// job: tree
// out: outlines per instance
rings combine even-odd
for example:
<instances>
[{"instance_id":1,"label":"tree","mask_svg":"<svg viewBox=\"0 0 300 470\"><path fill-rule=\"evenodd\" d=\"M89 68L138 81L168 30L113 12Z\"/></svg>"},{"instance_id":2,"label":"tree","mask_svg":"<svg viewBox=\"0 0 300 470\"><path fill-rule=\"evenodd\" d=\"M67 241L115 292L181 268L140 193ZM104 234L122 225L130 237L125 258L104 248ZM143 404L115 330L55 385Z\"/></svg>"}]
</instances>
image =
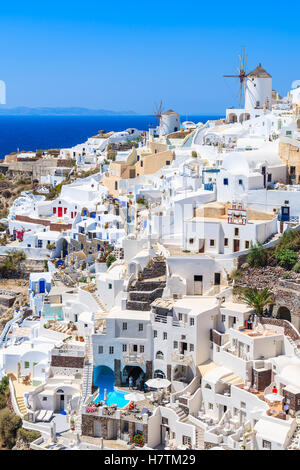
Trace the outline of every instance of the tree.
<instances>
[{"instance_id":1,"label":"tree","mask_svg":"<svg viewBox=\"0 0 300 470\"><path fill-rule=\"evenodd\" d=\"M247 261L250 266L253 267L265 266L267 262L267 254L261 242L258 242L254 245L252 241L251 243L249 252L247 256Z\"/></svg>"},{"instance_id":2,"label":"tree","mask_svg":"<svg viewBox=\"0 0 300 470\"><path fill-rule=\"evenodd\" d=\"M243 302L244 302L249 306L255 309L258 315L263 315L265 307L272 303L272 292L268 288L264 288L260 290L256 287L252 288L247 288L241 297Z\"/></svg>"},{"instance_id":3,"label":"tree","mask_svg":"<svg viewBox=\"0 0 300 470\"><path fill-rule=\"evenodd\" d=\"M112 263L116 261L116 257L113 255L109 255L106 260L106 265L108 269L110 267Z\"/></svg>"},{"instance_id":4,"label":"tree","mask_svg":"<svg viewBox=\"0 0 300 470\"><path fill-rule=\"evenodd\" d=\"M22 418L16 415L7 408L0 411L0 434L1 440L3 445L11 449L15 444L18 429L22 426Z\"/></svg>"}]
</instances>

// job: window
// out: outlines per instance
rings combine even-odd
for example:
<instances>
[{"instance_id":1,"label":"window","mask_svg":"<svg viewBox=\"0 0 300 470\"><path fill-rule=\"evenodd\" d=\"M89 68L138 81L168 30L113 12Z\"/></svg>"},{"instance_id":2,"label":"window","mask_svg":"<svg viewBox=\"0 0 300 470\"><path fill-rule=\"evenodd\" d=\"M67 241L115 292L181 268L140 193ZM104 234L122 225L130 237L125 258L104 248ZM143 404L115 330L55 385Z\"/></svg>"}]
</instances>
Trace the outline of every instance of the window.
<instances>
[{"instance_id":1,"label":"window","mask_svg":"<svg viewBox=\"0 0 300 470\"><path fill-rule=\"evenodd\" d=\"M233 317L233 324L236 324L236 317Z\"/></svg>"},{"instance_id":2,"label":"window","mask_svg":"<svg viewBox=\"0 0 300 470\"><path fill-rule=\"evenodd\" d=\"M190 344L190 352L193 352L194 350L194 344Z\"/></svg>"},{"instance_id":3,"label":"window","mask_svg":"<svg viewBox=\"0 0 300 470\"><path fill-rule=\"evenodd\" d=\"M47 401L47 397L43 397L42 401L43 399L43 401Z\"/></svg>"},{"instance_id":4,"label":"window","mask_svg":"<svg viewBox=\"0 0 300 470\"><path fill-rule=\"evenodd\" d=\"M143 324L141 323L139 323L138 327L138 331L143 331Z\"/></svg>"},{"instance_id":5,"label":"window","mask_svg":"<svg viewBox=\"0 0 300 470\"><path fill-rule=\"evenodd\" d=\"M178 342L176 341L173 342L173 347L174 349L178 349Z\"/></svg>"},{"instance_id":6,"label":"window","mask_svg":"<svg viewBox=\"0 0 300 470\"><path fill-rule=\"evenodd\" d=\"M189 244L193 244L194 243L194 239L192 238L189 239Z\"/></svg>"},{"instance_id":7,"label":"window","mask_svg":"<svg viewBox=\"0 0 300 470\"><path fill-rule=\"evenodd\" d=\"M221 316L221 321L224 323L226 319L226 316L224 315Z\"/></svg>"},{"instance_id":8,"label":"window","mask_svg":"<svg viewBox=\"0 0 300 470\"><path fill-rule=\"evenodd\" d=\"M214 276L214 285L220 285L221 278L221 274L219 273L215 273Z\"/></svg>"},{"instance_id":9,"label":"window","mask_svg":"<svg viewBox=\"0 0 300 470\"><path fill-rule=\"evenodd\" d=\"M168 425L168 418L162 417L162 424L164 425Z\"/></svg>"},{"instance_id":10,"label":"window","mask_svg":"<svg viewBox=\"0 0 300 470\"><path fill-rule=\"evenodd\" d=\"M270 182L272 181L272 174L268 174L267 181Z\"/></svg>"},{"instance_id":11,"label":"window","mask_svg":"<svg viewBox=\"0 0 300 470\"><path fill-rule=\"evenodd\" d=\"M195 319L194 318L190 318L190 326L194 326L195 322Z\"/></svg>"},{"instance_id":12,"label":"window","mask_svg":"<svg viewBox=\"0 0 300 470\"><path fill-rule=\"evenodd\" d=\"M242 185L243 184L243 180L241 179L239 179L239 185Z\"/></svg>"},{"instance_id":13,"label":"window","mask_svg":"<svg viewBox=\"0 0 300 470\"><path fill-rule=\"evenodd\" d=\"M170 165L170 161L166 161L166 164L167 166Z\"/></svg>"},{"instance_id":14,"label":"window","mask_svg":"<svg viewBox=\"0 0 300 470\"><path fill-rule=\"evenodd\" d=\"M223 180L223 184L226 185L228 185L228 178L224 178Z\"/></svg>"},{"instance_id":15,"label":"window","mask_svg":"<svg viewBox=\"0 0 300 470\"><path fill-rule=\"evenodd\" d=\"M127 330L127 323L125 322L123 322L122 327L123 332L125 330Z\"/></svg>"},{"instance_id":16,"label":"window","mask_svg":"<svg viewBox=\"0 0 300 470\"><path fill-rule=\"evenodd\" d=\"M209 243L210 247L214 247L215 245L215 240L214 239L210 239Z\"/></svg>"},{"instance_id":17,"label":"window","mask_svg":"<svg viewBox=\"0 0 300 470\"><path fill-rule=\"evenodd\" d=\"M224 238L224 246L228 246L228 238Z\"/></svg>"},{"instance_id":18,"label":"window","mask_svg":"<svg viewBox=\"0 0 300 470\"><path fill-rule=\"evenodd\" d=\"M24 365L25 369L28 369L30 367L30 363L27 361L25 361Z\"/></svg>"},{"instance_id":19,"label":"window","mask_svg":"<svg viewBox=\"0 0 300 470\"><path fill-rule=\"evenodd\" d=\"M42 248L42 240L38 240L38 248Z\"/></svg>"},{"instance_id":20,"label":"window","mask_svg":"<svg viewBox=\"0 0 300 470\"><path fill-rule=\"evenodd\" d=\"M115 347L111 346L109 348L109 354L114 354L114 348Z\"/></svg>"},{"instance_id":21,"label":"window","mask_svg":"<svg viewBox=\"0 0 300 470\"><path fill-rule=\"evenodd\" d=\"M245 242L245 249L249 249L250 245L250 243L247 239Z\"/></svg>"},{"instance_id":22,"label":"window","mask_svg":"<svg viewBox=\"0 0 300 470\"><path fill-rule=\"evenodd\" d=\"M179 313L178 316L179 321L182 321L182 313Z\"/></svg>"},{"instance_id":23,"label":"window","mask_svg":"<svg viewBox=\"0 0 300 470\"><path fill-rule=\"evenodd\" d=\"M140 350L140 353L144 353L144 345L140 345L140 349L139 347Z\"/></svg>"},{"instance_id":24,"label":"window","mask_svg":"<svg viewBox=\"0 0 300 470\"><path fill-rule=\"evenodd\" d=\"M122 352L127 352L127 344L123 344L122 347Z\"/></svg>"},{"instance_id":25,"label":"window","mask_svg":"<svg viewBox=\"0 0 300 470\"><path fill-rule=\"evenodd\" d=\"M213 410L213 403L208 403L208 408L209 410Z\"/></svg>"},{"instance_id":26,"label":"window","mask_svg":"<svg viewBox=\"0 0 300 470\"><path fill-rule=\"evenodd\" d=\"M188 446L192 445L191 444L191 437L187 436L182 435L184 436L182 436L182 441L183 445Z\"/></svg>"},{"instance_id":27,"label":"window","mask_svg":"<svg viewBox=\"0 0 300 470\"><path fill-rule=\"evenodd\" d=\"M103 354L103 346L98 346L98 354Z\"/></svg>"},{"instance_id":28,"label":"window","mask_svg":"<svg viewBox=\"0 0 300 470\"><path fill-rule=\"evenodd\" d=\"M157 338L157 330L154 330L153 333L153 337L156 338Z\"/></svg>"},{"instance_id":29,"label":"window","mask_svg":"<svg viewBox=\"0 0 300 470\"><path fill-rule=\"evenodd\" d=\"M262 444L263 448L271 450L271 442L269 441L263 440Z\"/></svg>"},{"instance_id":30,"label":"window","mask_svg":"<svg viewBox=\"0 0 300 470\"><path fill-rule=\"evenodd\" d=\"M167 333L165 332L163 332L163 340L167 340Z\"/></svg>"},{"instance_id":31,"label":"window","mask_svg":"<svg viewBox=\"0 0 300 470\"><path fill-rule=\"evenodd\" d=\"M239 229L237 228L235 228L234 231L235 236L239 236Z\"/></svg>"},{"instance_id":32,"label":"window","mask_svg":"<svg viewBox=\"0 0 300 470\"><path fill-rule=\"evenodd\" d=\"M108 289L112 289L112 284L110 282L108 285Z\"/></svg>"},{"instance_id":33,"label":"window","mask_svg":"<svg viewBox=\"0 0 300 470\"><path fill-rule=\"evenodd\" d=\"M119 189L118 188L118 182L116 180L115 185L115 190Z\"/></svg>"}]
</instances>

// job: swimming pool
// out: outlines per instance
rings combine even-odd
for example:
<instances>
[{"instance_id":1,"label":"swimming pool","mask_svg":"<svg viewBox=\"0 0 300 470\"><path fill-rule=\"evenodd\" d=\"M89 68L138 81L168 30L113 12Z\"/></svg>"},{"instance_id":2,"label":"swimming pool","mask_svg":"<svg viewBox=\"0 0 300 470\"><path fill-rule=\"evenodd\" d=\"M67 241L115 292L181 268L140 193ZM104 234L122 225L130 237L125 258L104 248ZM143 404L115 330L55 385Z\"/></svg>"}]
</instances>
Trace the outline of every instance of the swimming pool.
<instances>
[{"instance_id":1,"label":"swimming pool","mask_svg":"<svg viewBox=\"0 0 300 470\"><path fill-rule=\"evenodd\" d=\"M44 304L42 313L42 317L47 320L55 320L53 319L59 320L63 320L64 316L63 314L62 307L57 305L56 306L49 304Z\"/></svg>"},{"instance_id":2,"label":"swimming pool","mask_svg":"<svg viewBox=\"0 0 300 470\"><path fill-rule=\"evenodd\" d=\"M109 367L105 366L99 366L94 369L94 374L93 381L95 386L99 387L99 394L95 401L96 403L100 401L104 401L104 389L108 390L107 391L107 398L106 404L109 405L116 404L119 408L123 408L130 402L124 398L126 393L118 390L114 386L114 372Z\"/></svg>"}]
</instances>

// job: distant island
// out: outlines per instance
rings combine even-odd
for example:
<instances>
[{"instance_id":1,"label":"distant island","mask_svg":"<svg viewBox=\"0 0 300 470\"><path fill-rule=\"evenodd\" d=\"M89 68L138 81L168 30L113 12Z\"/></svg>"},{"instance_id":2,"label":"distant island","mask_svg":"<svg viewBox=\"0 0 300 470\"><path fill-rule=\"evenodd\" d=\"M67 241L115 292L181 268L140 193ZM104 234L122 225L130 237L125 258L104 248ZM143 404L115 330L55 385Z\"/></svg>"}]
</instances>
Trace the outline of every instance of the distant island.
<instances>
[{"instance_id":1,"label":"distant island","mask_svg":"<svg viewBox=\"0 0 300 470\"><path fill-rule=\"evenodd\" d=\"M25 107L16 107L14 108L0 107L0 115L26 115L30 116L35 115L49 115L57 116L55 115L76 116L90 116L127 115L138 115L133 111L129 110L125 111L116 111L101 109L92 109L81 107L39 107L35 108Z\"/></svg>"}]
</instances>

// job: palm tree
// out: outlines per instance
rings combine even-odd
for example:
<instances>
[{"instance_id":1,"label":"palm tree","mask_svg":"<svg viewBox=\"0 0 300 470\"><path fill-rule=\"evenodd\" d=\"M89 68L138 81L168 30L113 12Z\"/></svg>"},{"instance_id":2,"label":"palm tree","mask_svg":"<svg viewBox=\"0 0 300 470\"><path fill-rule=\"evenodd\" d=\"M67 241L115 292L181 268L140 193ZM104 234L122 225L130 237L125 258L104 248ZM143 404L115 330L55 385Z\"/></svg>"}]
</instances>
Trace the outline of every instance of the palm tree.
<instances>
[{"instance_id":1,"label":"palm tree","mask_svg":"<svg viewBox=\"0 0 300 470\"><path fill-rule=\"evenodd\" d=\"M255 309L258 315L263 315L265 307L272 303L272 298L273 296L271 291L267 287L260 290L256 287L252 288L247 288L242 296L242 301L246 303L249 306Z\"/></svg>"}]
</instances>

